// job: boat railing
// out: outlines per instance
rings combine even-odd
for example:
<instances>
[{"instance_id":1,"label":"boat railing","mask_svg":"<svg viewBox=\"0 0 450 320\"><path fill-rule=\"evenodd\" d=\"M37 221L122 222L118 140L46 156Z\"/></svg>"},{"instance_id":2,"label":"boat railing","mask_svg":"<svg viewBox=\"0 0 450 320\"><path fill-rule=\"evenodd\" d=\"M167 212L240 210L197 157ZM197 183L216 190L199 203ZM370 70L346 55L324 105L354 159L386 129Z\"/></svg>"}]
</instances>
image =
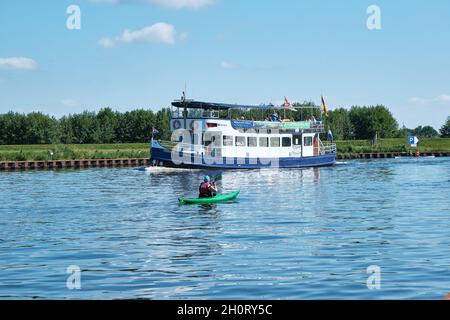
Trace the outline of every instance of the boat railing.
<instances>
[{"instance_id":1,"label":"boat railing","mask_svg":"<svg viewBox=\"0 0 450 320\"><path fill-rule=\"evenodd\" d=\"M301 130L306 133L311 132L324 132L324 126L322 121L285 121L284 122L280 121L276 122L270 121L262 121L240 120L231 120L232 127L235 129L255 129L288 130Z\"/></svg>"},{"instance_id":2,"label":"boat railing","mask_svg":"<svg viewBox=\"0 0 450 320\"><path fill-rule=\"evenodd\" d=\"M186 152L190 152L198 154L201 154L204 150L204 146L202 145L186 143L173 141L164 141L158 140L158 143L163 147L168 150L172 151L173 150Z\"/></svg>"},{"instance_id":3,"label":"boat railing","mask_svg":"<svg viewBox=\"0 0 450 320\"><path fill-rule=\"evenodd\" d=\"M206 118L204 119L213 118L219 118L219 112L215 110L203 110L197 109L199 110L188 110L187 114L187 118ZM171 118L174 119L181 119L183 118L183 114L181 110L176 110L171 112Z\"/></svg>"},{"instance_id":4,"label":"boat railing","mask_svg":"<svg viewBox=\"0 0 450 320\"><path fill-rule=\"evenodd\" d=\"M157 140L160 145L166 149L172 150L173 148L177 146L178 142L172 141Z\"/></svg>"},{"instance_id":5,"label":"boat railing","mask_svg":"<svg viewBox=\"0 0 450 320\"><path fill-rule=\"evenodd\" d=\"M312 121L311 124L311 129L322 132L324 132L324 125L322 121Z\"/></svg>"},{"instance_id":6,"label":"boat railing","mask_svg":"<svg viewBox=\"0 0 450 320\"><path fill-rule=\"evenodd\" d=\"M324 145L322 141L320 141L320 144L319 149L320 155L335 154L337 150L336 145L337 144L332 143L328 143Z\"/></svg>"}]
</instances>

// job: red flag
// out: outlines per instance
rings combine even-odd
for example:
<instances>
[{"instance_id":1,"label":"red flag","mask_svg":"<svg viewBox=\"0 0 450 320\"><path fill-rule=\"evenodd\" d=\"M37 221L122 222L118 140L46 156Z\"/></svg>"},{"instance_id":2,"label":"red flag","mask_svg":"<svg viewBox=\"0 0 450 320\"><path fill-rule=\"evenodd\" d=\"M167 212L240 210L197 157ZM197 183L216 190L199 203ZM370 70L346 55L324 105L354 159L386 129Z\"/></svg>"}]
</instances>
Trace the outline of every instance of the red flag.
<instances>
[{"instance_id":1,"label":"red flag","mask_svg":"<svg viewBox=\"0 0 450 320\"><path fill-rule=\"evenodd\" d=\"M291 102L285 97L284 98L284 107L287 108L291 108L292 106Z\"/></svg>"}]
</instances>

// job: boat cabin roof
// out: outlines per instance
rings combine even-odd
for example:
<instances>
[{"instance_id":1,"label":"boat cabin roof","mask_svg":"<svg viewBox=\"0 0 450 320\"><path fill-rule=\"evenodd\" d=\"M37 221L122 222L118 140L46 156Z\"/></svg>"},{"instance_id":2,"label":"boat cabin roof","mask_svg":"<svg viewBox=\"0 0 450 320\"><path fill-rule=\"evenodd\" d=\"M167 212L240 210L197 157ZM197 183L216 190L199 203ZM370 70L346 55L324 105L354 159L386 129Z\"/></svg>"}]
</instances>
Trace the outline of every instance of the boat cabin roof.
<instances>
[{"instance_id":1,"label":"boat cabin roof","mask_svg":"<svg viewBox=\"0 0 450 320\"><path fill-rule=\"evenodd\" d=\"M269 110L278 110L291 109L291 110L308 108L309 109L313 108L317 108L317 106L307 106L293 107L287 108L283 106L276 106L271 104L265 105L266 104L256 105L246 105L232 104L222 103L206 102L191 100L176 100L172 102L172 106L177 108L198 109L212 109L219 110L242 109L246 109Z\"/></svg>"}]
</instances>

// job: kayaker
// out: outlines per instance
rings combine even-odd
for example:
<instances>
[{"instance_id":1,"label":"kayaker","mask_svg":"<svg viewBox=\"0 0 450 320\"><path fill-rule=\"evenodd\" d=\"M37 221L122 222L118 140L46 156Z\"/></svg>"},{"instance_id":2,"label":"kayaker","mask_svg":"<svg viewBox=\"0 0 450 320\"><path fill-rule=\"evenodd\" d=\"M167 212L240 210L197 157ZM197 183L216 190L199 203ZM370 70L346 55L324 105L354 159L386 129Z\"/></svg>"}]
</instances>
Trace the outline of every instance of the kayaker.
<instances>
[{"instance_id":1,"label":"kayaker","mask_svg":"<svg viewBox=\"0 0 450 320\"><path fill-rule=\"evenodd\" d=\"M210 181L210 177L208 175L204 177L204 182L201 183L199 189L199 198L206 198L213 197L218 191L216 187L213 182L212 184Z\"/></svg>"}]
</instances>

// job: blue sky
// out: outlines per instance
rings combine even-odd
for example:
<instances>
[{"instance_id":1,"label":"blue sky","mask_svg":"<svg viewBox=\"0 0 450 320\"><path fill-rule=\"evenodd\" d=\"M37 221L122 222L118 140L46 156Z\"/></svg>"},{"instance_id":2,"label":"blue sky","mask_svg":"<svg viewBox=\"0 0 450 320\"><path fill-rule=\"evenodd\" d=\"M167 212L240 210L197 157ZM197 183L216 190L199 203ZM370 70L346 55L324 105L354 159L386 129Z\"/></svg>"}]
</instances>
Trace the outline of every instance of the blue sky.
<instances>
[{"instance_id":1,"label":"blue sky","mask_svg":"<svg viewBox=\"0 0 450 320\"><path fill-rule=\"evenodd\" d=\"M280 103L285 95L292 101L312 100L319 104L321 94L325 96L330 109L360 105L384 104L389 107L399 122L409 127L429 124L439 129L450 114L450 1L436 0L427 2L363 0L292 1L186 0L50 0L32 1L0 1L0 113L12 110L20 112L41 111L55 116L107 107L123 111L142 107L156 110L169 105L172 100L179 97L186 83L189 97L201 100L257 104L265 102ZM70 30L66 27L67 7L73 4L81 8L81 30ZM366 11L371 4L381 8L381 30L369 30L366 25L368 15Z\"/></svg>"}]
</instances>

